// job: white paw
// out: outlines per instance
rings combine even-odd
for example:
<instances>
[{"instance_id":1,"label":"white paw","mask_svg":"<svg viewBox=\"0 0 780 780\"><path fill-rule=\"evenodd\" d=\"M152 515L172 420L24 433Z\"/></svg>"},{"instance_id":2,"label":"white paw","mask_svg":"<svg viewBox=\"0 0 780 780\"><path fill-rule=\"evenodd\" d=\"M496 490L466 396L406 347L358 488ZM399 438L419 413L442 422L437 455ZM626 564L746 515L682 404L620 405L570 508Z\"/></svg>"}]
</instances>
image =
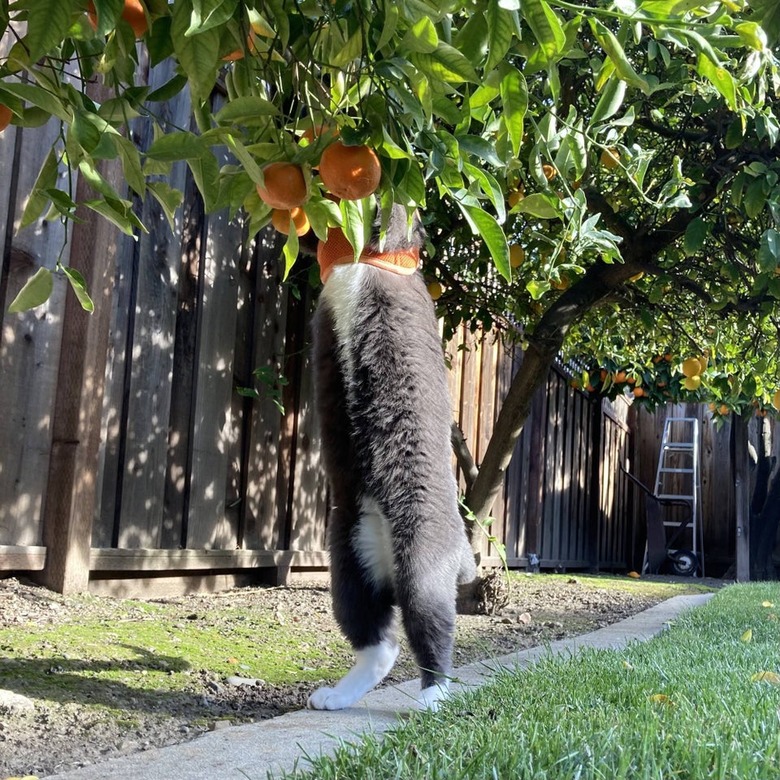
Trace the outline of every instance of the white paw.
<instances>
[{"instance_id":1,"label":"white paw","mask_svg":"<svg viewBox=\"0 0 780 780\"><path fill-rule=\"evenodd\" d=\"M442 701L449 696L449 687L447 683L442 682L426 688L421 691L418 701L422 708L432 711L436 711L439 707Z\"/></svg>"},{"instance_id":2,"label":"white paw","mask_svg":"<svg viewBox=\"0 0 780 780\"><path fill-rule=\"evenodd\" d=\"M326 687L322 687L311 694L308 700L307 705L309 709L324 710L339 710L350 706L354 703L354 699L336 691L334 688Z\"/></svg>"}]
</instances>

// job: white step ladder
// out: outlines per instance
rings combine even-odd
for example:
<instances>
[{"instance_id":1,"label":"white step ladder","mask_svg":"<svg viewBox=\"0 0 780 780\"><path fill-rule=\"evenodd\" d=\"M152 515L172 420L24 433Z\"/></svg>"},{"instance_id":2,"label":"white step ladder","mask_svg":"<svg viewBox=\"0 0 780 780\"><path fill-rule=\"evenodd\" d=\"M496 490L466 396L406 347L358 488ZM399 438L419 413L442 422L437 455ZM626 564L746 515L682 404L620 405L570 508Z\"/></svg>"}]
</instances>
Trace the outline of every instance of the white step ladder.
<instances>
[{"instance_id":1,"label":"white step ladder","mask_svg":"<svg viewBox=\"0 0 780 780\"><path fill-rule=\"evenodd\" d=\"M704 574L703 535L701 518L700 424L698 418L684 417L667 417L665 420L654 489L654 494L657 499L668 499L687 502L691 509L690 519L684 527L690 530L691 542L691 551L696 557L702 577ZM683 530L680 521L664 520L664 526ZM669 550L670 555L678 551L679 546Z\"/></svg>"}]
</instances>

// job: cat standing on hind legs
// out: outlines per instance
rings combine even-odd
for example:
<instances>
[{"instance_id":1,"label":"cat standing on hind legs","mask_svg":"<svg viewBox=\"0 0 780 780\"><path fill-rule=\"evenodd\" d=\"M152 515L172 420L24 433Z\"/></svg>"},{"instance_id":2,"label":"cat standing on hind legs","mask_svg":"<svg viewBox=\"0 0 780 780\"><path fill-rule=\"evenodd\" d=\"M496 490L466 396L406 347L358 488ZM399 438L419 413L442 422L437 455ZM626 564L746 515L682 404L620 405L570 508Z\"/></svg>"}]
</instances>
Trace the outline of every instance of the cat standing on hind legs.
<instances>
[{"instance_id":1,"label":"cat standing on hind legs","mask_svg":"<svg viewBox=\"0 0 780 780\"><path fill-rule=\"evenodd\" d=\"M319 688L309 699L310 708L339 709L351 706L389 674L398 654L393 609L398 605L404 628L421 672L421 705L433 708L446 695L451 667L457 583L471 581L477 572L457 503L457 489L450 463L451 404L440 338L433 305L421 275L416 270L423 233L416 223L410 235L405 209L394 206L381 252L375 242L365 250L359 263L352 262L352 251L340 231L333 230L318 252L324 286L314 323L316 394L321 429L323 461L330 482L332 507L329 523L333 608L338 622L356 652L355 666L333 687Z\"/></svg>"}]
</instances>

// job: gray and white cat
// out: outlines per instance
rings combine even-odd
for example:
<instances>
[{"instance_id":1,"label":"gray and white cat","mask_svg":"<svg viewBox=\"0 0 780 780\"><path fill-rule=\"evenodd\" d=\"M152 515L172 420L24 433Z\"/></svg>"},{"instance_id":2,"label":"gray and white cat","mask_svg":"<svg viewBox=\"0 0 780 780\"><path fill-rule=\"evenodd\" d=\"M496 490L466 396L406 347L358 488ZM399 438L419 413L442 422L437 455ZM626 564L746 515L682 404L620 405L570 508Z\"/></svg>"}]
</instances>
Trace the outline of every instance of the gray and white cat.
<instances>
[{"instance_id":1,"label":"gray and white cat","mask_svg":"<svg viewBox=\"0 0 780 780\"><path fill-rule=\"evenodd\" d=\"M310 708L335 710L351 706L389 674L399 652L394 626L394 605L399 606L403 624L421 673L421 705L434 708L447 693L453 644L457 583L471 581L477 571L458 508L456 483L452 472L450 436L452 411L440 336L431 299L419 271L405 276L359 262L334 266L323 289L314 322L314 363L324 465L332 489L329 528L333 606L336 618L356 652L355 666L333 687L320 688L308 699ZM382 251L392 252L420 246L424 236L418 223L409 231L405 210L394 206Z\"/></svg>"}]
</instances>

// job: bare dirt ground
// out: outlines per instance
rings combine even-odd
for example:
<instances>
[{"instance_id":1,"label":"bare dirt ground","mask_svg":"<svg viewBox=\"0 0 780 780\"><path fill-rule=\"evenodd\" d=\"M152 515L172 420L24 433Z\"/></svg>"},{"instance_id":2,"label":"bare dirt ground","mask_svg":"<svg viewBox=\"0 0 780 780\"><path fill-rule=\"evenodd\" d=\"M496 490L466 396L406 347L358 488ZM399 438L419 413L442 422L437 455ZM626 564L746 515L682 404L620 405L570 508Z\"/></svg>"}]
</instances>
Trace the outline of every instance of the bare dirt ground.
<instances>
[{"instance_id":1,"label":"bare dirt ground","mask_svg":"<svg viewBox=\"0 0 780 780\"><path fill-rule=\"evenodd\" d=\"M269 718L304 706L310 691L329 680L281 685L218 675L206 669L192 669L186 692L148 691L142 701L126 688L100 692L100 703L109 699L112 706L92 706L90 689L69 693L67 689L52 699L0 689L0 779L12 775L47 775L138 751L192 739L207 730ZM516 578L508 604L496 615L459 615L457 628L455 666L593 630L633 615L674 594L668 590L616 577L614 586L598 587L586 577L536 575ZM227 593L185 596L154 601L176 610L195 614L220 603L238 603L292 624L301 623L323 638L323 643L331 648L339 633L331 614L327 586L310 584L287 587L241 589ZM11 579L0 580L0 628L23 632L33 626L66 624L93 618L111 620L118 603L110 598L69 598ZM417 676L413 662L406 648L387 685ZM0 641L0 668L11 663L5 646ZM132 713L132 717L117 717L117 711ZM219 630L229 633L233 627L226 625ZM328 653L346 653L343 647ZM44 667L44 674L58 672Z\"/></svg>"}]
</instances>

